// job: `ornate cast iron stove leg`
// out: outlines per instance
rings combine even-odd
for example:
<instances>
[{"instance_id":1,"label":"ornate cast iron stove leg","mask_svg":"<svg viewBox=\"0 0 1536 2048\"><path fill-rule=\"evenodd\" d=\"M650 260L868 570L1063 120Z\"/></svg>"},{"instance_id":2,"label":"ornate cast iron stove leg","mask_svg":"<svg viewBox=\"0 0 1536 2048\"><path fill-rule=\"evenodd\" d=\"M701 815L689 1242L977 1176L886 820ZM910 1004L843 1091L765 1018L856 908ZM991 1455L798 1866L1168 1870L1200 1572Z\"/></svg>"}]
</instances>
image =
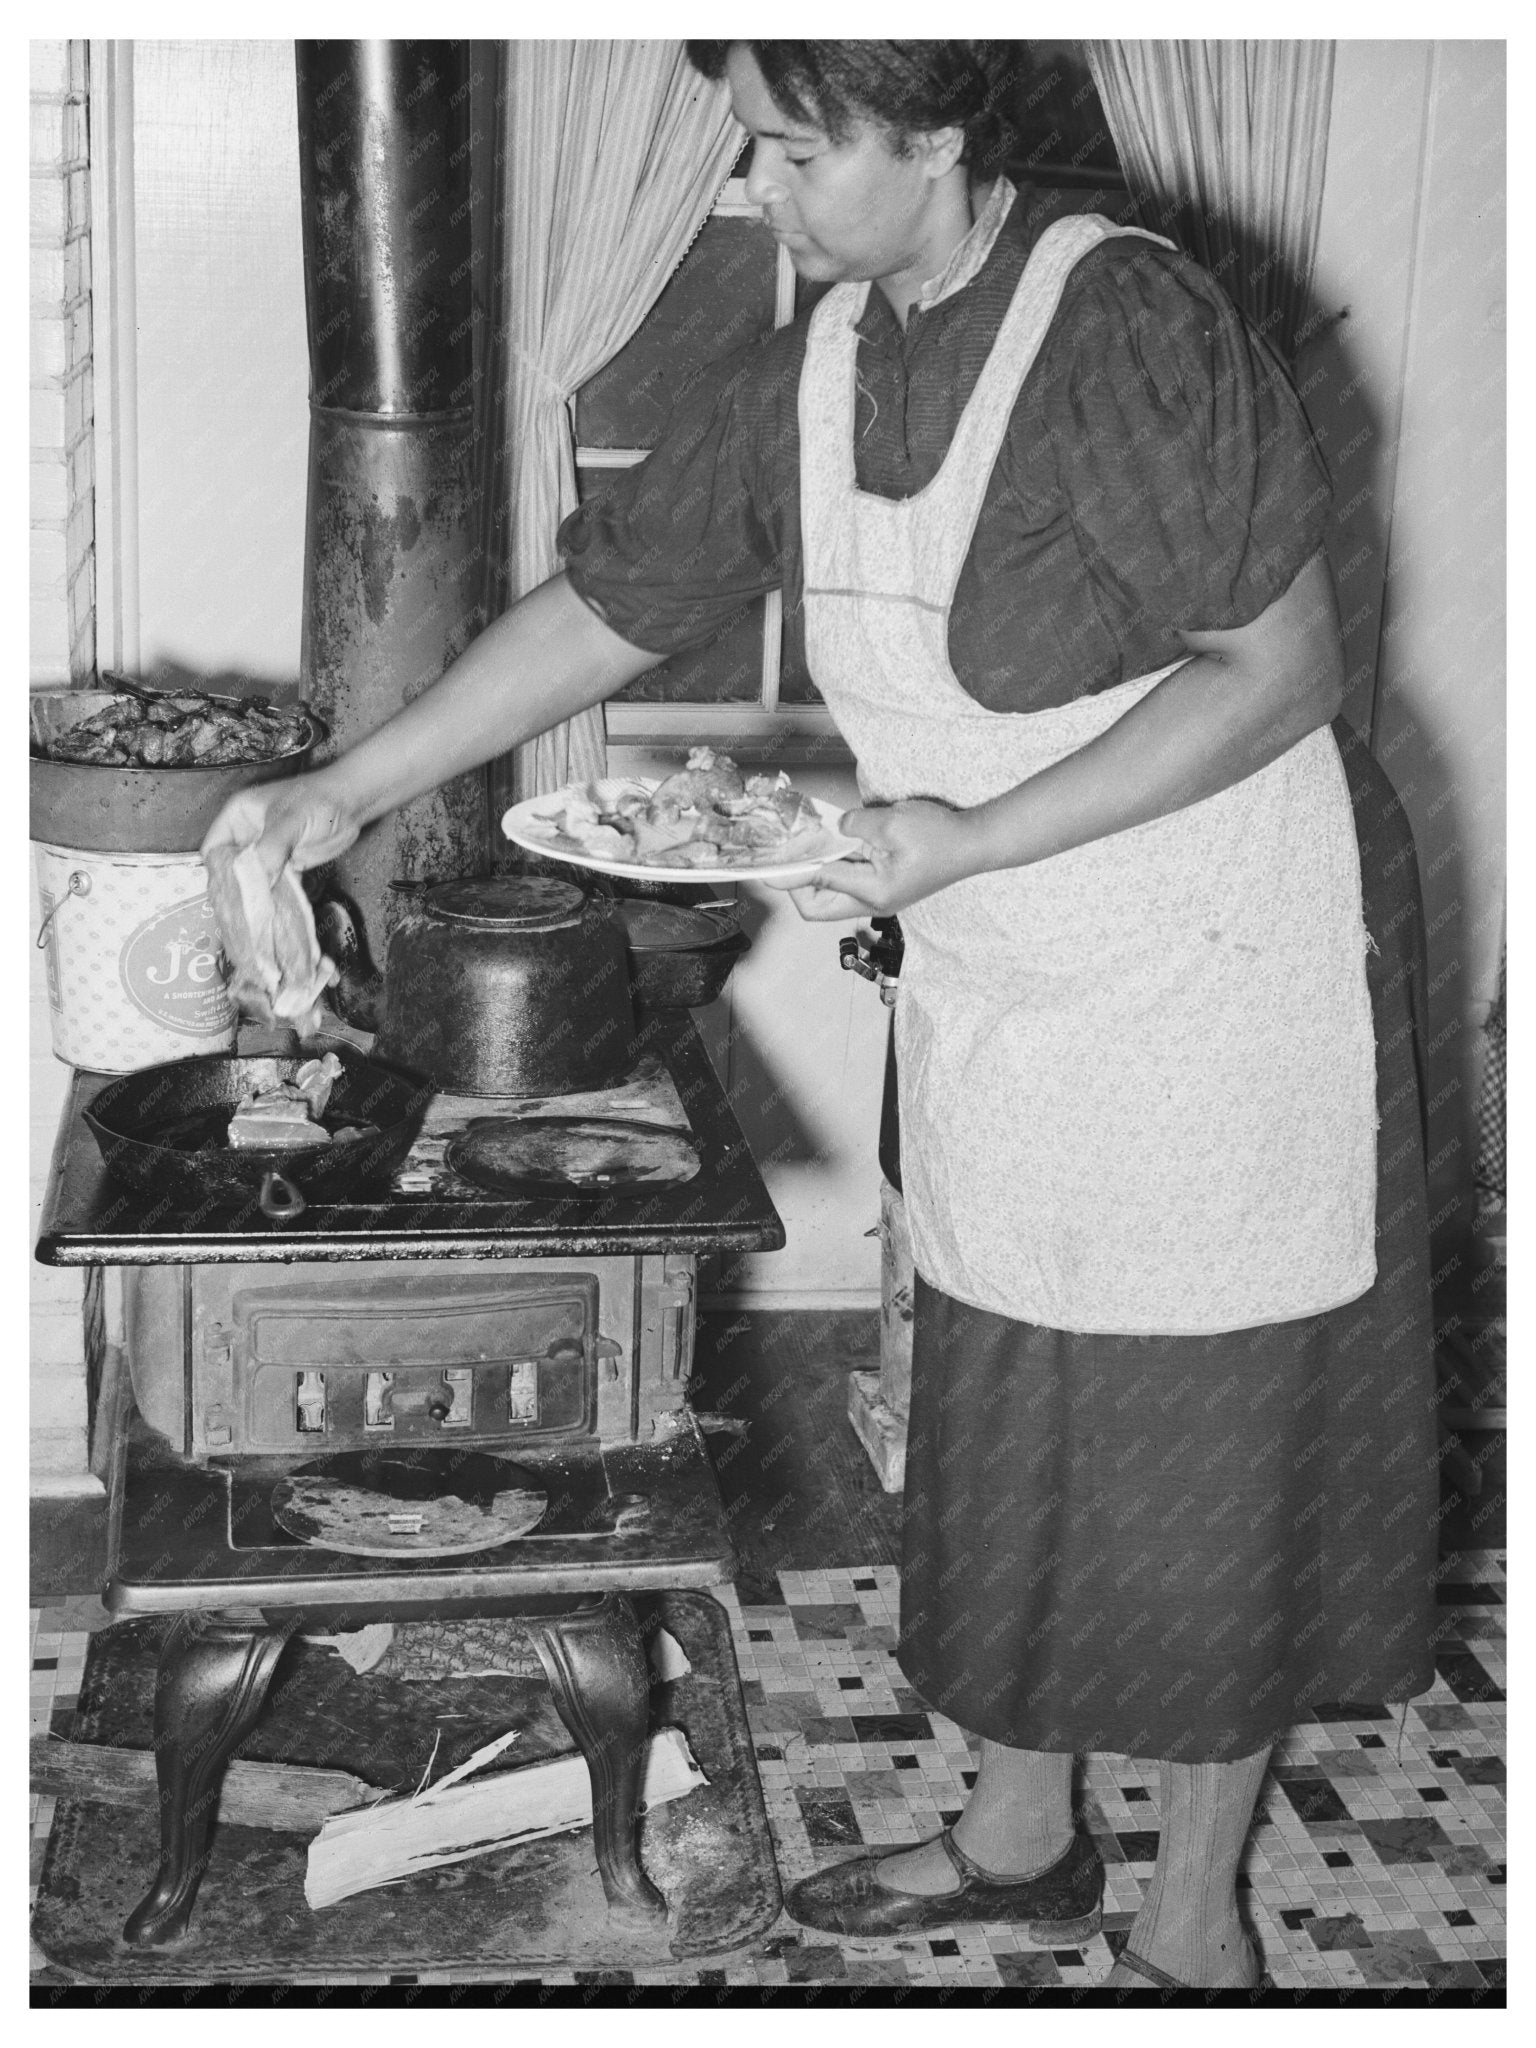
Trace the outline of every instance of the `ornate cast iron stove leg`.
<instances>
[{"instance_id":1,"label":"ornate cast iron stove leg","mask_svg":"<svg viewBox=\"0 0 1536 2048\"><path fill-rule=\"evenodd\" d=\"M207 1858L207 1846L218 1790L232 1749L258 1718L276 1663L295 1624L270 1626L258 1615L190 1613L177 1616L162 1649L156 1683L154 1733L160 1805L161 1855L156 1881L125 1924L124 1939L145 1947L170 1942L186 1931Z\"/></svg>"},{"instance_id":2,"label":"ornate cast iron stove leg","mask_svg":"<svg viewBox=\"0 0 1536 2048\"><path fill-rule=\"evenodd\" d=\"M641 1870L636 1849L636 1817L648 1724L649 1671L634 1610L628 1598L610 1594L592 1608L552 1617L519 1616L519 1621L544 1666L560 1718L587 1760L591 1781L596 1855L608 1904L652 1920L665 1919L666 1901Z\"/></svg>"}]
</instances>

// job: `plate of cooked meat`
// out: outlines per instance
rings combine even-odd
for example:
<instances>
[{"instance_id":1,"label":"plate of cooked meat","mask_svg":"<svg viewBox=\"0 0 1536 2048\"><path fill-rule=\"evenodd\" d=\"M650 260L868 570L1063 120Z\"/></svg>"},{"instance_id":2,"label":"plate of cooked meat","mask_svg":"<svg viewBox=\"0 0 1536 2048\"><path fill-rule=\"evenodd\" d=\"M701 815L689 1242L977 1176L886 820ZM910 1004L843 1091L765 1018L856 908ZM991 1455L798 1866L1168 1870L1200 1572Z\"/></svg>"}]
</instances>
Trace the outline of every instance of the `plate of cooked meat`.
<instances>
[{"instance_id":1,"label":"plate of cooked meat","mask_svg":"<svg viewBox=\"0 0 1536 2048\"><path fill-rule=\"evenodd\" d=\"M796 789L786 774L745 774L730 758L705 747L691 750L685 767L663 779L629 778L589 781L517 803L503 815L502 830L510 841L528 850L616 876L641 879L670 876L704 882L755 880L790 885L809 880L818 869L838 859L862 857L863 843L844 837L838 829L842 811Z\"/></svg>"}]
</instances>

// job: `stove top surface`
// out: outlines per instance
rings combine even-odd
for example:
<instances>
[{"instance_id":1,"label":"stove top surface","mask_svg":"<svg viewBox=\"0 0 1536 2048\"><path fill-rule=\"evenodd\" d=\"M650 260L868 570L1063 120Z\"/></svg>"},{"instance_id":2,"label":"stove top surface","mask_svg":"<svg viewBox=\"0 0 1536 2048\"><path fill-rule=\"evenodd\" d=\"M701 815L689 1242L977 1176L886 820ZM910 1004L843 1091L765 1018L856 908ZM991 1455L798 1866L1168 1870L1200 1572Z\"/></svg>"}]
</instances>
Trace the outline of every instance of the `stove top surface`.
<instances>
[{"instance_id":1,"label":"stove top surface","mask_svg":"<svg viewBox=\"0 0 1536 2048\"><path fill-rule=\"evenodd\" d=\"M301 1216L271 1221L256 1206L186 1209L112 1182L80 1111L111 1076L76 1072L55 1149L36 1256L46 1265L134 1264L444 1257L575 1256L622 1252L778 1249L785 1242L782 1223L688 1013L660 1010L641 1020L635 1069L619 1088L559 1098L435 1097L415 1148L392 1178L335 1203L312 1203ZM445 1156L450 1141L474 1118L600 1115L686 1133L699 1152L700 1172L689 1180L599 1194L511 1196L474 1185L450 1169Z\"/></svg>"}]
</instances>

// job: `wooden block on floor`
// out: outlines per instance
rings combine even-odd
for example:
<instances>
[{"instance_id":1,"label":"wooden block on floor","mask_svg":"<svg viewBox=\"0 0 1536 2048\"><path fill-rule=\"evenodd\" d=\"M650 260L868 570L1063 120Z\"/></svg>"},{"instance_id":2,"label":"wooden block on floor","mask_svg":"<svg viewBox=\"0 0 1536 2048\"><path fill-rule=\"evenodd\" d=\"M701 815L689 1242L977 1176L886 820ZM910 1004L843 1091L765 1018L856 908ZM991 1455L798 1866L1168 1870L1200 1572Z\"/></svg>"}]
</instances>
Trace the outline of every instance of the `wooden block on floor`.
<instances>
[{"instance_id":1,"label":"wooden block on floor","mask_svg":"<svg viewBox=\"0 0 1536 2048\"><path fill-rule=\"evenodd\" d=\"M906 1423L883 1398L880 1391L881 1377L878 1372L856 1371L849 1374L849 1419L879 1476L883 1490L888 1493L900 1493L904 1487L906 1444Z\"/></svg>"}]
</instances>

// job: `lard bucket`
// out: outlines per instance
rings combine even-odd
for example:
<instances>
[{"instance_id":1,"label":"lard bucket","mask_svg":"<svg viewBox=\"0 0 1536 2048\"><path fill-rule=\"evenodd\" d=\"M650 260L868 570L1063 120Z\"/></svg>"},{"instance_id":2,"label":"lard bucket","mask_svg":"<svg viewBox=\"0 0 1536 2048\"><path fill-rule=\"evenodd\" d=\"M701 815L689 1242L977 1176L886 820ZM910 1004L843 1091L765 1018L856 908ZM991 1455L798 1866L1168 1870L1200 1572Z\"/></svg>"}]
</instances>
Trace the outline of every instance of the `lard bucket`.
<instances>
[{"instance_id":1,"label":"lard bucket","mask_svg":"<svg viewBox=\"0 0 1536 2048\"><path fill-rule=\"evenodd\" d=\"M53 1048L57 1057L77 1067L118 1074L170 1060L232 1051L239 1017L221 975L219 931L206 895L206 874L197 853L134 853L89 851L34 842L39 890L39 946L46 950Z\"/></svg>"}]
</instances>

